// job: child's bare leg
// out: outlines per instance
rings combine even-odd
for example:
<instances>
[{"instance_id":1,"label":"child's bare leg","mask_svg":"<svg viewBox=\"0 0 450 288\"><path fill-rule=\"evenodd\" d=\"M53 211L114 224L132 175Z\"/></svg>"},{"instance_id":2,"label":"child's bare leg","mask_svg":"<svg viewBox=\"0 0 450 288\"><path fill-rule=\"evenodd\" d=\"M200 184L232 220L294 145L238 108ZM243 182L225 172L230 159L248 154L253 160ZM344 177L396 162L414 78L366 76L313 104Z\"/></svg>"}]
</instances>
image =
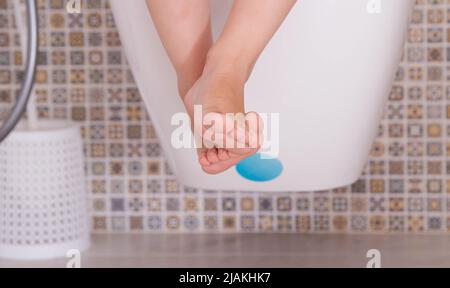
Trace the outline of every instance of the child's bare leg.
<instances>
[{"instance_id":1,"label":"child's bare leg","mask_svg":"<svg viewBox=\"0 0 450 288\"><path fill-rule=\"evenodd\" d=\"M201 77L186 95L185 100L188 110L195 104L201 104L203 108L203 114L215 112L223 115L227 113L245 113L244 106L244 86L251 73L252 69L258 58L295 3L295 0L235 0L224 30L218 40L209 51L205 67ZM257 151L259 147L248 147L252 149L225 149L219 148L205 149L201 151L199 161L205 171L212 174L222 172ZM258 134L263 132L258 130Z\"/></svg>"},{"instance_id":2,"label":"child's bare leg","mask_svg":"<svg viewBox=\"0 0 450 288\"><path fill-rule=\"evenodd\" d=\"M261 53L284 20L297 0L235 0L231 11L223 31L220 37L213 46L208 55L207 68L211 70L233 70L242 81L247 81L253 67Z\"/></svg>"},{"instance_id":3,"label":"child's bare leg","mask_svg":"<svg viewBox=\"0 0 450 288\"><path fill-rule=\"evenodd\" d=\"M180 96L184 97L187 92L201 75L205 64L207 53L212 44L212 37L210 19L209 0L147 0L147 5L162 42L173 65L176 71L178 79L178 85Z\"/></svg>"}]
</instances>

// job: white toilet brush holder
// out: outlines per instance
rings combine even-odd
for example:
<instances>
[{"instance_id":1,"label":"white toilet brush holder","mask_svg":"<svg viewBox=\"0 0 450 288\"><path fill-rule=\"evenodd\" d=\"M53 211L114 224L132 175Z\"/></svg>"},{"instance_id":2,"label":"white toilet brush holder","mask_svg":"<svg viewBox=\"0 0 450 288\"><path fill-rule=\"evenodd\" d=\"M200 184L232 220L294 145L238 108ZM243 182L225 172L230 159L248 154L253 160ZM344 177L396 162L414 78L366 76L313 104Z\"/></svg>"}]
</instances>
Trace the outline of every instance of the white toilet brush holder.
<instances>
[{"instance_id":1,"label":"white toilet brush holder","mask_svg":"<svg viewBox=\"0 0 450 288\"><path fill-rule=\"evenodd\" d=\"M36 128L28 129L25 123L21 123L17 128L0 146L0 257L26 260L65 257L68 250L75 249L81 251L87 249L90 242L89 238L90 230L87 202L87 191L84 172L82 144L79 126L71 122L57 121L39 121Z\"/></svg>"}]
</instances>

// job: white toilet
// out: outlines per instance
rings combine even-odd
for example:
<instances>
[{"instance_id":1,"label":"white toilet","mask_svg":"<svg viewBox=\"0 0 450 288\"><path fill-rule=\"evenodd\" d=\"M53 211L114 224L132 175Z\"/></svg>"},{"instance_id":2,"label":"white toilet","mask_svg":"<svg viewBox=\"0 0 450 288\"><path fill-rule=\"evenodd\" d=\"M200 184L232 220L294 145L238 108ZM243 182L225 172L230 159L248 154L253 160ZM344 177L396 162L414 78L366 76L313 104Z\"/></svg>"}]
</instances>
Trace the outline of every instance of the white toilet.
<instances>
[{"instance_id":1,"label":"white toilet","mask_svg":"<svg viewBox=\"0 0 450 288\"><path fill-rule=\"evenodd\" d=\"M218 175L206 175L197 163L196 149L175 149L171 144L171 134L178 127L171 125L171 117L178 112L184 112L184 108L177 94L176 76L153 25L144 0L112 0L111 4L115 19L130 66L170 164L181 184L196 188L247 191L312 191L344 186L357 180L366 162L401 55L409 17L414 0L302 0L298 2L261 56L246 87L246 109L264 113L279 113L279 152L274 160L254 158L239 169L232 168ZM212 18L215 35L219 34L233 0L212 0ZM265 174L264 168L272 175L268 178L255 178L254 171Z\"/></svg>"}]
</instances>

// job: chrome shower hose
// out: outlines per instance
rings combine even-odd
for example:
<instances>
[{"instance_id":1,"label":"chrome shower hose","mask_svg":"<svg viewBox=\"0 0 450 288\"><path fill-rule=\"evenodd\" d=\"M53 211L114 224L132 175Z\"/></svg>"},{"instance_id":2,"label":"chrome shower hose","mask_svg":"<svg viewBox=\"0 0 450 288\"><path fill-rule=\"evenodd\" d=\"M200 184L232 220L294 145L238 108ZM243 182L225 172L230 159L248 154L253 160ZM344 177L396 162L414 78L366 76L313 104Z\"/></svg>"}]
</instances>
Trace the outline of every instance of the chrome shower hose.
<instances>
[{"instance_id":1,"label":"chrome shower hose","mask_svg":"<svg viewBox=\"0 0 450 288\"><path fill-rule=\"evenodd\" d=\"M28 25L27 32L28 39L27 42L27 57L23 79L21 84L21 88L15 104L12 110L0 128L0 143L8 136L20 120L28 102L33 86L37 59L38 45L38 20L37 9L35 0L26 0Z\"/></svg>"}]
</instances>

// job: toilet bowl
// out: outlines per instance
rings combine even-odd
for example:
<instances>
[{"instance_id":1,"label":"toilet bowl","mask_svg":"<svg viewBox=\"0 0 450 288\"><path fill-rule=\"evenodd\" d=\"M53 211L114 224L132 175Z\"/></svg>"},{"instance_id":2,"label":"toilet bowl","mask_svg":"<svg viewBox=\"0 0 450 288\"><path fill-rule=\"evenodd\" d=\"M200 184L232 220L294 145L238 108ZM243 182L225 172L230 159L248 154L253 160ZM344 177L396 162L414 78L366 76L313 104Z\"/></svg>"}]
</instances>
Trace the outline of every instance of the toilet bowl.
<instances>
[{"instance_id":1,"label":"toilet bowl","mask_svg":"<svg viewBox=\"0 0 450 288\"><path fill-rule=\"evenodd\" d=\"M306 0L298 1L259 59L245 89L245 104L247 110L265 113L278 121L268 122L279 128L269 143L273 145L269 159L264 159L258 155L245 162L218 175L206 175L198 164L195 149L175 148L171 142L171 136L176 127L170 123L174 114L185 111L177 92L176 76L152 22L144 0L111 0L111 6L129 64L169 162L181 184L196 188L247 191L313 191L345 186L357 180L366 162L401 56L410 13L414 0ZM211 15L215 37L220 32L232 4L232 0L212 0ZM270 176L261 178L259 173Z\"/></svg>"}]
</instances>

